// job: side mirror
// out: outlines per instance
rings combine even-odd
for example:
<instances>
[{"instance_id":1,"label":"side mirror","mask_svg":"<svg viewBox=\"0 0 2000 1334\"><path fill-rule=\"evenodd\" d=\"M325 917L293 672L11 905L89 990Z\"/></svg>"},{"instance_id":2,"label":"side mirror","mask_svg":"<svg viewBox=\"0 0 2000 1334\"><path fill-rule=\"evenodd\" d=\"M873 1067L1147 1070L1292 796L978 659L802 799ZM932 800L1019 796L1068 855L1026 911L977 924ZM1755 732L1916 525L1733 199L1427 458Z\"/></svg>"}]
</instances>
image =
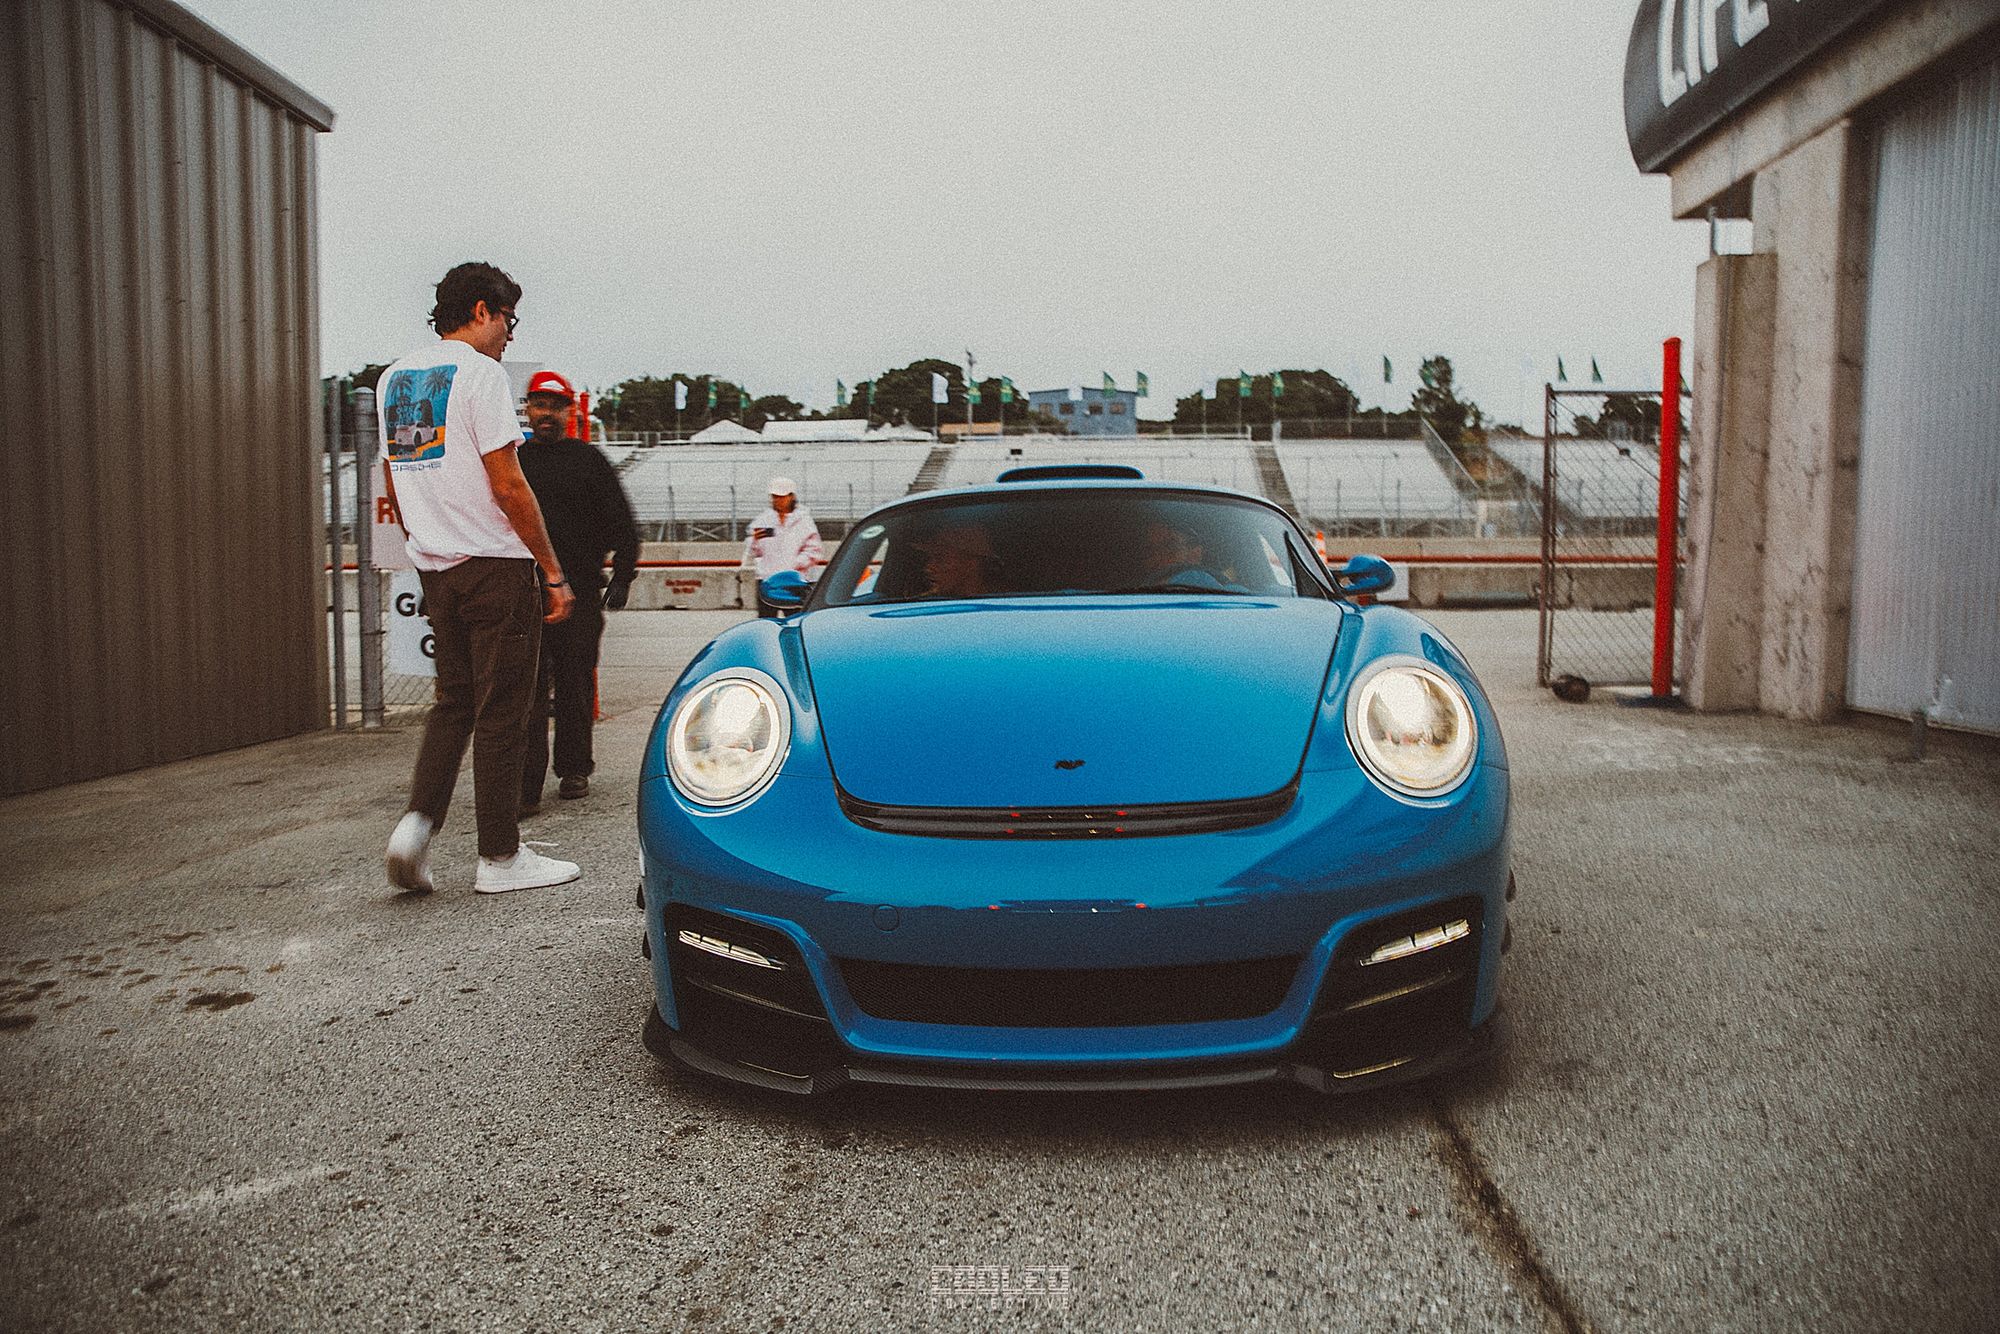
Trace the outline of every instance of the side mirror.
<instances>
[{"instance_id":1,"label":"side mirror","mask_svg":"<svg viewBox=\"0 0 2000 1334\"><path fill-rule=\"evenodd\" d=\"M1373 594L1392 588L1395 581L1394 572L1388 562L1377 556L1362 554L1351 557L1346 564L1333 572L1336 583L1343 593L1352 595Z\"/></svg>"},{"instance_id":2,"label":"side mirror","mask_svg":"<svg viewBox=\"0 0 2000 1334\"><path fill-rule=\"evenodd\" d=\"M759 599L767 607L776 611L792 611L803 605L810 591L810 585L797 571L783 570L775 573L760 582L758 592Z\"/></svg>"}]
</instances>

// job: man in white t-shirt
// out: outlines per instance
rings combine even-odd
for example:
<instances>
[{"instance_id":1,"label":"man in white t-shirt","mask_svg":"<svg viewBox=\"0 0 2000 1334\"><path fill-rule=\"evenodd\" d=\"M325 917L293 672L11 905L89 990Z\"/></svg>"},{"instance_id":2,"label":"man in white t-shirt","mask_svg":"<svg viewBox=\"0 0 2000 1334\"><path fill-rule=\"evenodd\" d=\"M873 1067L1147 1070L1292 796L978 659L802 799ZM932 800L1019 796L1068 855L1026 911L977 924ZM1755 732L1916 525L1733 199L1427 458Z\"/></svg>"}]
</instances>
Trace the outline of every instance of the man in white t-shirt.
<instances>
[{"instance_id":1,"label":"man in white t-shirt","mask_svg":"<svg viewBox=\"0 0 2000 1334\"><path fill-rule=\"evenodd\" d=\"M512 335L521 288L490 263L464 263L452 269L437 286L432 320L440 341L390 365L376 386L386 492L406 533L408 554L420 576L435 649L436 687L414 771L408 811L393 832L384 862L392 884L408 892L430 893L429 844L445 817L468 741L472 744L478 853L475 890L488 894L564 883L580 876L577 864L545 857L519 841L518 800L525 731L538 669L541 625L567 617L574 600L515 452L521 441L510 384L499 359Z\"/></svg>"},{"instance_id":2,"label":"man in white t-shirt","mask_svg":"<svg viewBox=\"0 0 2000 1334\"><path fill-rule=\"evenodd\" d=\"M754 570L760 583L774 573L791 569L812 580L815 570L826 563L822 540L810 513L798 503L795 484L789 477L773 477L769 484L770 506L754 520L744 548L742 567ZM772 615L759 600L760 616Z\"/></svg>"}]
</instances>

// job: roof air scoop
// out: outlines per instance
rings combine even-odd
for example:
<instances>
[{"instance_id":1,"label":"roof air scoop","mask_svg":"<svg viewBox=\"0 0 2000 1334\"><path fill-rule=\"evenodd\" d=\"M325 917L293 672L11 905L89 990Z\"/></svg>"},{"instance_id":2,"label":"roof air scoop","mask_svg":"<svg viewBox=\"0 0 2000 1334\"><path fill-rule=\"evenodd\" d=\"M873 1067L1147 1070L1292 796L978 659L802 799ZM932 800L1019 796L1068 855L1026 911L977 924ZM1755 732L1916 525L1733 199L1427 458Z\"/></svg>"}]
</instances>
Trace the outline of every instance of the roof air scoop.
<instances>
[{"instance_id":1,"label":"roof air scoop","mask_svg":"<svg viewBox=\"0 0 2000 1334\"><path fill-rule=\"evenodd\" d=\"M1144 475L1138 468L1120 464L1076 463L1026 466L1009 469L1000 473L996 479L997 483L1034 482L1054 480L1095 479L1143 480Z\"/></svg>"}]
</instances>

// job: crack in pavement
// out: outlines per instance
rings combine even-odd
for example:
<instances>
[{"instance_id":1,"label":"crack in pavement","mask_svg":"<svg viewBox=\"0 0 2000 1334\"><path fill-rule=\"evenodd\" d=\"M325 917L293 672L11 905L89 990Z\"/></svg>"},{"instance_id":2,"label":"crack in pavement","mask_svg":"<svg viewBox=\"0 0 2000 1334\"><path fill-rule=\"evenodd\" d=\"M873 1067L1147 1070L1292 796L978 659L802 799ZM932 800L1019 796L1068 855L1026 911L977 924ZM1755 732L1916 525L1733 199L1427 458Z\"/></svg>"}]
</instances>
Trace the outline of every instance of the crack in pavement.
<instances>
[{"instance_id":1,"label":"crack in pavement","mask_svg":"<svg viewBox=\"0 0 2000 1334\"><path fill-rule=\"evenodd\" d=\"M1451 1174L1469 1208L1481 1225L1479 1231L1499 1260L1513 1271L1564 1334L1593 1334L1594 1328L1542 1259L1517 1214L1493 1180L1485 1164L1458 1121L1441 1101L1432 1100L1428 1109L1435 1133L1437 1156Z\"/></svg>"}]
</instances>

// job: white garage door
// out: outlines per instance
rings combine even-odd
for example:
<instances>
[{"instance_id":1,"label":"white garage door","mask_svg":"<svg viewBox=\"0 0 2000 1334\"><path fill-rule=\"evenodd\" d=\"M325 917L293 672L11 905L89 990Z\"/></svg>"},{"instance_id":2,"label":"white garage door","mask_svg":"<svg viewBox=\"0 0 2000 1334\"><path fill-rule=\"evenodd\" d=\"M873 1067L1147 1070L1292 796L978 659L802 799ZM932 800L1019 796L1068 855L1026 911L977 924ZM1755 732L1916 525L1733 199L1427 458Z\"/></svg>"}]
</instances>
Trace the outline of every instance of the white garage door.
<instances>
[{"instance_id":1,"label":"white garage door","mask_svg":"<svg viewBox=\"0 0 2000 1334\"><path fill-rule=\"evenodd\" d=\"M1888 117L1877 138L1877 197L1870 269L1859 466L1857 534L1848 700L1856 708L1906 715L1921 710L1938 723L2000 733L2000 61L1947 81Z\"/></svg>"}]
</instances>

